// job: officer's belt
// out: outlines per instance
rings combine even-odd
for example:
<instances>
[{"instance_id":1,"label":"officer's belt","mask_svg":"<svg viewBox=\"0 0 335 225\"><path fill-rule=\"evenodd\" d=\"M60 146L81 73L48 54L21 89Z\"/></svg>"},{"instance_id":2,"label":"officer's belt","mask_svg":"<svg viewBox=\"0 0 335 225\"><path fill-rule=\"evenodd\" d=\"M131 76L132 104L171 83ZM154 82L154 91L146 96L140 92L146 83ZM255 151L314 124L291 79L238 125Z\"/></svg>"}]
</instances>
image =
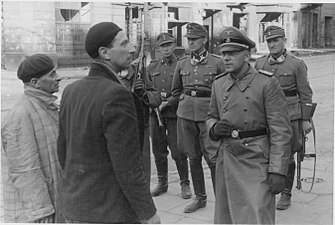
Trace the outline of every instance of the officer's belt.
<instances>
[{"instance_id":1,"label":"officer's belt","mask_svg":"<svg viewBox=\"0 0 335 225\"><path fill-rule=\"evenodd\" d=\"M248 131L244 131L234 130L231 132L231 137L235 139L244 138L253 137L267 134L267 130L264 128L262 129Z\"/></svg>"},{"instance_id":2,"label":"officer's belt","mask_svg":"<svg viewBox=\"0 0 335 225\"><path fill-rule=\"evenodd\" d=\"M284 91L285 96L288 97L297 96L297 91L295 90L291 90L289 91Z\"/></svg>"},{"instance_id":3,"label":"officer's belt","mask_svg":"<svg viewBox=\"0 0 335 225\"><path fill-rule=\"evenodd\" d=\"M202 92L194 90L190 90L186 89L184 90L184 94L189 96L196 97L211 97L211 92Z\"/></svg>"}]
</instances>

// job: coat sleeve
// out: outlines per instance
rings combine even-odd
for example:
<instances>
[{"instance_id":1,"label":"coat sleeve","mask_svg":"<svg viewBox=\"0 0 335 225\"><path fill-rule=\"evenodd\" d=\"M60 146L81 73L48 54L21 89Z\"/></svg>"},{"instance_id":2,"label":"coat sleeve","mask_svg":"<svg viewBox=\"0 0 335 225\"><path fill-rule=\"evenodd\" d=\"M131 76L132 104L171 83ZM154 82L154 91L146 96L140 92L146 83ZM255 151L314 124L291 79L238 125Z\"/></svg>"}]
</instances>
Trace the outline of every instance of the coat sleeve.
<instances>
[{"instance_id":1,"label":"coat sleeve","mask_svg":"<svg viewBox=\"0 0 335 225\"><path fill-rule=\"evenodd\" d=\"M178 61L176 67L173 78L172 82L171 91L173 98L174 98L172 102L171 99L169 103L171 105L178 105L180 95L182 94L183 89L183 85L182 80L180 74L180 61Z\"/></svg>"},{"instance_id":2,"label":"coat sleeve","mask_svg":"<svg viewBox=\"0 0 335 225\"><path fill-rule=\"evenodd\" d=\"M210 131L212 127L216 122L220 120L220 111L219 113L217 102L215 88L216 84L215 80L212 86L211 99L210 101L208 114L206 122L207 130Z\"/></svg>"},{"instance_id":3,"label":"coat sleeve","mask_svg":"<svg viewBox=\"0 0 335 225\"><path fill-rule=\"evenodd\" d=\"M309 119L309 115L306 115L306 112L309 111L305 109L306 105L306 103L312 103L312 97L313 93L308 80L307 75L307 67L303 61L299 59L298 64L295 68L296 68L296 77L297 91L299 95L299 98L301 103L301 107L302 119L306 119L305 120Z\"/></svg>"},{"instance_id":4,"label":"coat sleeve","mask_svg":"<svg viewBox=\"0 0 335 225\"><path fill-rule=\"evenodd\" d=\"M118 181L121 188L126 197L139 218L145 220L149 219L157 212L150 193L150 184L146 181L140 153L140 148L138 130L138 122L137 120L135 106L130 92L122 87L113 89L113 93L109 94L103 109L103 117L104 135L107 141L107 146L112 164L114 170Z\"/></svg>"},{"instance_id":5,"label":"coat sleeve","mask_svg":"<svg viewBox=\"0 0 335 225\"><path fill-rule=\"evenodd\" d=\"M144 104L151 108L158 108L161 103L161 99L160 95L157 91L153 86L153 84L150 78L148 73L144 74L145 77L142 79L145 79L145 93L141 98Z\"/></svg>"},{"instance_id":6,"label":"coat sleeve","mask_svg":"<svg viewBox=\"0 0 335 225\"><path fill-rule=\"evenodd\" d=\"M65 162L66 156L66 141L64 131L64 120L59 120L59 133L57 141L57 152L58 160L62 169L63 171L64 169ZM67 89L65 87L65 90L63 92L60 104L60 116L63 112L62 107L63 104L64 106L64 100L67 99L66 94Z\"/></svg>"},{"instance_id":7,"label":"coat sleeve","mask_svg":"<svg viewBox=\"0 0 335 225\"><path fill-rule=\"evenodd\" d=\"M264 103L266 115L267 122L269 130L270 140L269 163L269 173L276 173L286 175L288 166L288 160L290 156L290 141L292 134L287 106L284 94L281 88L277 79L272 76L266 87L263 94L264 98Z\"/></svg>"},{"instance_id":8,"label":"coat sleeve","mask_svg":"<svg viewBox=\"0 0 335 225\"><path fill-rule=\"evenodd\" d=\"M52 214L55 212L49 193L45 177L41 167L40 159L34 129L28 111L23 111L13 114L7 122L2 131L2 137L8 161L9 169L9 176L14 187L21 198L17 201L21 201L28 217L30 221L35 221Z\"/></svg>"}]
</instances>

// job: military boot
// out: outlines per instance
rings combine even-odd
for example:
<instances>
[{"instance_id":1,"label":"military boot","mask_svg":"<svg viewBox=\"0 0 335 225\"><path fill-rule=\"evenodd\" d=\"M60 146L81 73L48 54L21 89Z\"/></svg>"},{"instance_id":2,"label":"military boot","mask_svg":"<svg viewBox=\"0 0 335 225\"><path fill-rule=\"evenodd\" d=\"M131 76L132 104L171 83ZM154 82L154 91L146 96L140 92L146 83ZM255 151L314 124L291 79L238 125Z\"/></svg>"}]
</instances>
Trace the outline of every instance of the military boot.
<instances>
[{"instance_id":1,"label":"military boot","mask_svg":"<svg viewBox=\"0 0 335 225\"><path fill-rule=\"evenodd\" d=\"M284 210L288 209L291 204L291 195L286 193L283 193L282 191L280 198L278 202L277 201L276 209L280 210Z\"/></svg>"},{"instance_id":2,"label":"military boot","mask_svg":"<svg viewBox=\"0 0 335 225\"><path fill-rule=\"evenodd\" d=\"M205 196L196 196L196 197L191 204L186 207L185 206L184 213L190 213L194 212L199 209L202 208L206 207L207 199L207 197Z\"/></svg>"},{"instance_id":3,"label":"military boot","mask_svg":"<svg viewBox=\"0 0 335 225\"><path fill-rule=\"evenodd\" d=\"M192 193L191 192L189 183L181 183L181 194L183 199L188 199L192 197Z\"/></svg>"},{"instance_id":4,"label":"military boot","mask_svg":"<svg viewBox=\"0 0 335 225\"><path fill-rule=\"evenodd\" d=\"M188 162L186 156L184 159L178 160L175 161L179 175L181 183L181 194L183 199L187 199L191 198L192 194L190 188L189 174L188 167Z\"/></svg>"},{"instance_id":5,"label":"military boot","mask_svg":"<svg viewBox=\"0 0 335 225\"><path fill-rule=\"evenodd\" d=\"M166 192L167 192L168 186L167 176L159 176L158 179L158 183L156 187L155 187L151 193L152 197L155 197L160 195Z\"/></svg>"}]
</instances>

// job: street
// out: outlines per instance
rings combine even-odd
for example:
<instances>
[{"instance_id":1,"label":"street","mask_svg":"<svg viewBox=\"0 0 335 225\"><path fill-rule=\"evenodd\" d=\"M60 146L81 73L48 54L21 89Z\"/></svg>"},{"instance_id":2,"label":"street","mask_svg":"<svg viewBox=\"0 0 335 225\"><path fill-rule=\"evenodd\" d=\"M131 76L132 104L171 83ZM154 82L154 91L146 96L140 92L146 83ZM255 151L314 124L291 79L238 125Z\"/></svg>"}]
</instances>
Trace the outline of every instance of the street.
<instances>
[{"instance_id":1,"label":"street","mask_svg":"<svg viewBox=\"0 0 335 225\"><path fill-rule=\"evenodd\" d=\"M313 119L316 130L317 159L316 166L316 182L311 193L304 193L294 188L292 200L292 205L288 210L282 211L276 211L276 224L332 224L333 206L333 171L334 129L334 87L335 65L335 53L331 54L306 57L302 58L308 67L308 74L310 83L313 90L313 102L318 103ZM178 195L180 190L177 170L171 157L169 157L169 189L167 193L154 198L162 223L213 223L214 210L214 201L213 190L210 180L210 173L206 163L204 163L207 189L209 200L207 207L191 214L186 214L182 212L184 206L185 206L192 200L184 200ZM1 70L1 119L3 120L10 109L18 98L23 92L23 84L16 76L16 72ZM56 95L61 96L62 91L66 85L88 74L89 69L59 69L58 72L62 77L72 77L61 81L61 91ZM302 178L307 178L302 183L304 189L310 186L310 178L313 172L311 165L313 165L312 159L306 159L302 164ZM151 184L152 189L156 185L157 177L154 161L152 155L151 160L152 175ZM2 210L2 200L0 205Z\"/></svg>"}]
</instances>

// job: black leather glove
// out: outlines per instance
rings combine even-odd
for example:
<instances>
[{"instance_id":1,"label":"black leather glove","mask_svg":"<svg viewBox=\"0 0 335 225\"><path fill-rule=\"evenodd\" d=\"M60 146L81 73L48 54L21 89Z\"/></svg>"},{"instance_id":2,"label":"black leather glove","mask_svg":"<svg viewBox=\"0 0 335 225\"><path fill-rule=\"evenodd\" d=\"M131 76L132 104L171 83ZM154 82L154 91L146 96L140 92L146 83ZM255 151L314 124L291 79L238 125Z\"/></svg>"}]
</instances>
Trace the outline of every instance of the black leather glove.
<instances>
[{"instance_id":1,"label":"black leather glove","mask_svg":"<svg viewBox=\"0 0 335 225\"><path fill-rule=\"evenodd\" d=\"M274 173L270 173L269 176L269 180L270 190L272 194L277 194L283 191L284 190L286 177L283 175Z\"/></svg>"},{"instance_id":2,"label":"black leather glove","mask_svg":"<svg viewBox=\"0 0 335 225\"><path fill-rule=\"evenodd\" d=\"M134 86L134 90L137 95L141 97L144 95L145 91L145 86L143 80L144 79L137 79L135 82Z\"/></svg>"},{"instance_id":3,"label":"black leather glove","mask_svg":"<svg viewBox=\"0 0 335 225\"><path fill-rule=\"evenodd\" d=\"M227 119L225 119L218 121L213 127L213 132L215 136L222 137L227 136L231 136L231 132L234 130L232 126Z\"/></svg>"}]
</instances>

